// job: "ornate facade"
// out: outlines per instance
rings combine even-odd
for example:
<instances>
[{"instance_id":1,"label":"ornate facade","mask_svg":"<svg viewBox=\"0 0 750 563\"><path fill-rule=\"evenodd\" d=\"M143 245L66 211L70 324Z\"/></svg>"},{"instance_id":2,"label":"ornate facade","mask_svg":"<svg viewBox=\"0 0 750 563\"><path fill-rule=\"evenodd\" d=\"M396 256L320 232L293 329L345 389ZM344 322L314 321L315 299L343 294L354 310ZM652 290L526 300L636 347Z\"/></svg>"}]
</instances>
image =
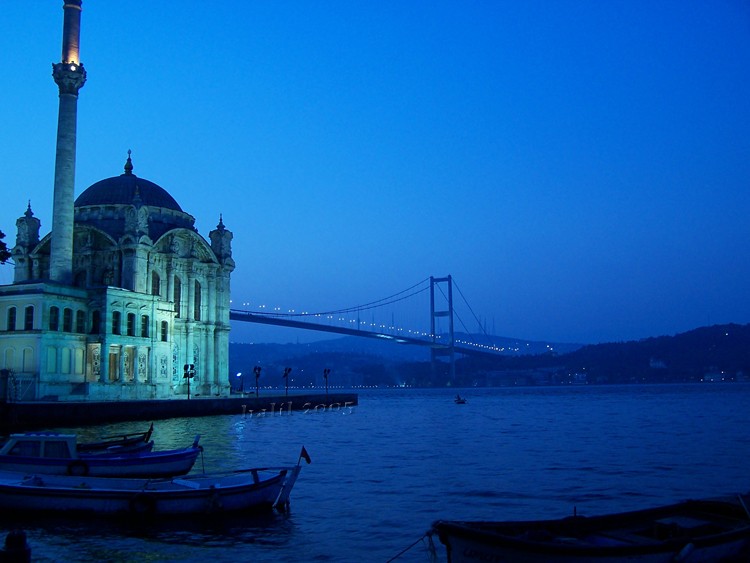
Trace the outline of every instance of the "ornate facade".
<instances>
[{"instance_id":1,"label":"ornate facade","mask_svg":"<svg viewBox=\"0 0 750 563\"><path fill-rule=\"evenodd\" d=\"M15 267L14 284L0 287L0 369L8 370L9 399L104 400L162 399L187 394L189 384L192 395L224 396L229 393L228 356L230 275L234 268L231 250L232 235L221 219L206 241L194 228L194 217L184 212L170 194L156 184L135 176L130 155L122 175L94 183L75 200L74 211L72 286L50 280L51 233L39 239L40 223L29 208L17 222L16 244L12 250ZM184 365L194 365L194 377L185 378Z\"/></svg>"},{"instance_id":2,"label":"ornate facade","mask_svg":"<svg viewBox=\"0 0 750 563\"><path fill-rule=\"evenodd\" d=\"M51 233L40 239L40 222L29 207L18 221L16 243L11 252L15 263L14 284L0 287L0 400L106 400L163 399L191 394L220 396L229 394L228 355L230 275L234 268L231 250L232 235L220 220L207 241L195 230L194 221L163 188L134 174L129 152L123 174L95 183L74 199L78 94L86 81L86 72L79 58L82 0L64 0L62 61L53 64L53 78L60 90Z\"/></svg>"}]
</instances>

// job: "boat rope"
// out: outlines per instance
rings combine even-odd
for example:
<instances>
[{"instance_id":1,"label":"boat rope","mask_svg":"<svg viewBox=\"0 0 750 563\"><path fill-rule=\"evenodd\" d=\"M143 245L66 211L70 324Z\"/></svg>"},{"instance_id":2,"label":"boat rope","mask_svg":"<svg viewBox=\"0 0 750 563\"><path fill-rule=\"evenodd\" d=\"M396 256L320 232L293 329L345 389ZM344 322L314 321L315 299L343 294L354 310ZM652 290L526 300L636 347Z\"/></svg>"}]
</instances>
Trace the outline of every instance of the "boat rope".
<instances>
[{"instance_id":1,"label":"boat rope","mask_svg":"<svg viewBox=\"0 0 750 563\"><path fill-rule=\"evenodd\" d=\"M750 511L747 506L743 498L743 494L738 494L737 497L739 501L740 504L744 510L748 517L750 517Z\"/></svg>"},{"instance_id":2,"label":"boat rope","mask_svg":"<svg viewBox=\"0 0 750 563\"><path fill-rule=\"evenodd\" d=\"M417 540L397 554L385 563L390 563L394 561L403 555L411 549L421 542L423 543L426 538L427 540L427 550L430 557L430 561L435 562L437 561L437 555L434 543L432 539L432 531L430 530Z\"/></svg>"}]
</instances>

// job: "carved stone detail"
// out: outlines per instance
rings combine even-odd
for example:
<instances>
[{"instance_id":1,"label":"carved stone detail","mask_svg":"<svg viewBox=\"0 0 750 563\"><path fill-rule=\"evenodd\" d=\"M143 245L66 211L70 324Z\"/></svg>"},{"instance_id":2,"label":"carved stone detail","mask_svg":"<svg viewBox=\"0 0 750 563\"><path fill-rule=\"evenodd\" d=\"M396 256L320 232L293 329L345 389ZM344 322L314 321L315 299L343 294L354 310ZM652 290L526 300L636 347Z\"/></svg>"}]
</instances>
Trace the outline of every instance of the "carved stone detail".
<instances>
[{"instance_id":1,"label":"carved stone detail","mask_svg":"<svg viewBox=\"0 0 750 563\"><path fill-rule=\"evenodd\" d=\"M53 79L57 84L61 94L72 94L76 96L85 83L86 79L86 72L82 64L62 63L55 63L53 66Z\"/></svg>"}]
</instances>

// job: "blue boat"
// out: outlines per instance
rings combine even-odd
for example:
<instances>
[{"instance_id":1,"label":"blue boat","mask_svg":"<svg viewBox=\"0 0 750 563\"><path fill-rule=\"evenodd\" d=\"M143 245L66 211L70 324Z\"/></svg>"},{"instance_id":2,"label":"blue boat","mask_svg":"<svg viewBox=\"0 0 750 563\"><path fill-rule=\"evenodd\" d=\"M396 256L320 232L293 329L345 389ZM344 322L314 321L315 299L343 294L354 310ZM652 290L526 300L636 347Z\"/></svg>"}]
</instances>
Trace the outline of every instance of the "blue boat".
<instances>
[{"instance_id":1,"label":"blue boat","mask_svg":"<svg viewBox=\"0 0 750 563\"><path fill-rule=\"evenodd\" d=\"M0 450L0 470L30 474L63 475L111 477L136 477L145 478L168 477L183 475L189 473L203 449L198 444L200 436L196 436L193 444L186 448L157 451L121 451L116 449L94 453L84 453L78 450L76 436L72 434L48 433L25 433L11 435Z\"/></svg>"},{"instance_id":2,"label":"blue boat","mask_svg":"<svg viewBox=\"0 0 750 563\"><path fill-rule=\"evenodd\" d=\"M96 442L82 442L77 443L77 449L80 454L92 454L107 453L111 454L122 453L139 453L152 450L155 444L151 439L154 427L152 423L147 431L143 432L107 436Z\"/></svg>"}]
</instances>

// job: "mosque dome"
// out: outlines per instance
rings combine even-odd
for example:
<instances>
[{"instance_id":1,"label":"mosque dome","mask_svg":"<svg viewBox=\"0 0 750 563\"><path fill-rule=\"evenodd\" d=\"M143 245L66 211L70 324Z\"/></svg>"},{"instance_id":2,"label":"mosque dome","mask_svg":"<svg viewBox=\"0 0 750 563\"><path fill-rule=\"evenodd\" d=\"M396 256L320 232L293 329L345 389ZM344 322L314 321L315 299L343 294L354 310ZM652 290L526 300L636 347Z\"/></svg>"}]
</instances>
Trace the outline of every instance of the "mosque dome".
<instances>
[{"instance_id":1,"label":"mosque dome","mask_svg":"<svg viewBox=\"0 0 750 563\"><path fill-rule=\"evenodd\" d=\"M142 205L164 208L182 212L181 208L174 198L164 189L151 181L140 178L133 174L133 166L129 153L123 174L96 182L79 195L74 204L75 207L118 205L131 205L139 199Z\"/></svg>"},{"instance_id":2,"label":"mosque dome","mask_svg":"<svg viewBox=\"0 0 750 563\"><path fill-rule=\"evenodd\" d=\"M123 174L96 182L80 194L74 203L75 225L93 227L107 234L117 241L126 234L139 235L146 234L154 242L168 232L175 229L187 229L197 232L194 226L195 217L183 211L176 201L165 189L150 181L137 177L134 173L129 151Z\"/></svg>"}]
</instances>

